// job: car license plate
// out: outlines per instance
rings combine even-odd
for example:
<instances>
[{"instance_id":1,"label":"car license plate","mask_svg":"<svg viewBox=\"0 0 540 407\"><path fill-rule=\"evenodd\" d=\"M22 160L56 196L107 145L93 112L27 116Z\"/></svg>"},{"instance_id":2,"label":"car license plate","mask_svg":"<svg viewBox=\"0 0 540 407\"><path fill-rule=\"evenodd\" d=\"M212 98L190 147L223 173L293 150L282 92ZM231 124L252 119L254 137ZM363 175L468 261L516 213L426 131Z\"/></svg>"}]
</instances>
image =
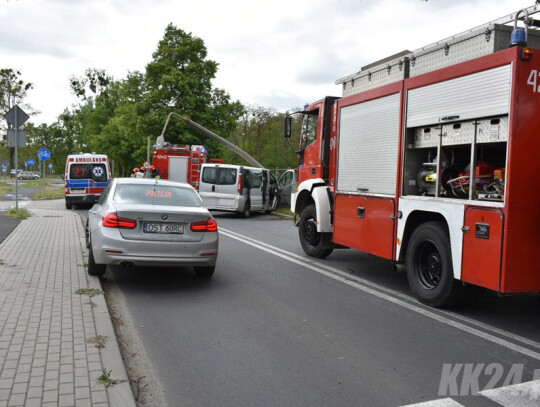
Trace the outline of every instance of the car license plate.
<instances>
[{"instance_id":1,"label":"car license plate","mask_svg":"<svg viewBox=\"0 0 540 407\"><path fill-rule=\"evenodd\" d=\"M84 188L70 188L70 192L73 193L85 193L86 191L86 189Z\"/></svg>"},{"instance_id":2,"label":"car license plate","mask_svg":"<svg viewBox=\"0 0 540 407\"><path fill-rule=\"evenodd\" d=\"M166 223L143 223L143 229L144 233L158 233L169 234L167 233L176 234L184 234L184 224Z\"/></svg>"}]
</instances>

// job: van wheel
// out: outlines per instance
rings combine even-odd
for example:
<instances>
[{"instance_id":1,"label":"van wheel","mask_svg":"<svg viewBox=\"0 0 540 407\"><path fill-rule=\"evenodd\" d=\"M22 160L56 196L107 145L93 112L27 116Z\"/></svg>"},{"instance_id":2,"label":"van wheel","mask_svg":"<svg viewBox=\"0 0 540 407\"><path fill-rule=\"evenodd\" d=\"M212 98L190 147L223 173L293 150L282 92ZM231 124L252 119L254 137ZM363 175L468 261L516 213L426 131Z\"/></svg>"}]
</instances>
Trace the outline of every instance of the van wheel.
<instances>
[{"instance_id":1,"label":"van wheel","mask_svg":"<svg viewBox=\"0 0 540 407\"><path fill-rule=\"evenodd\" d=\"M65 205L68 210L72 209L72 205L71 203L66 201Z\"/></svg>"},{"instance_id":2,"label":"van wheel","mask_svg":"<svg viewBox=\"0 0 540 407\"><path fill-rule=\"evenodd\" d=\"M418 227L413 233L407 247L406 259L407 277L412 292L422 303L434 307L448 307L456 304L461 298L463 288L458 280L454 280L449 234L444 224L440 222L426 222Z\"/></svg>"},{"instance_id":3,"label":"van wheel","mask_svg":"<svg viewBox=\"0 0 540 407\"><path fill-rule=\"evenodd\" d=\"M314 204L313 204L306 207L301 214L299 224L299 236L301 245L306 254L312 257L321 258L325 258L331 254L333 250L333 247L331 241L331 233L321 233L317 231L316 209Z\"/></svg>"},{"instance_id":4,"label":"van wheel","mask_svg":"<svg viewBox=\"0 0 540 407\"><path fill-rule=\"evenodd\" d=\"M203 279L207 279L211 278L215 270L215 266L198 266L193 268L196 276L199 278Z\"/></svg>"},{"instance_id":5,"label":"van wheel","mask_svg":"<svg viewBox=\"0 0 540 407\"><path fill-rule=\"evenodd\" d=\"M241 212L241 216L244 218L249 218L251 214L250 207L250 203L248 200L245 204L243 211Z\"/></svg>"},{"instance_id":6,"label":"van wheel","mask_svg":"<svg viewBox=\"0 0 540 407\"><path fill-rule=\"evenodd\" d=\"M94 276L100 276L104 274L106 270L106 265L104 264L97 264L94 259L93 252L91 245L90 245L89 249L88 268L88 274Z\"/></svg>"}]
</instances>

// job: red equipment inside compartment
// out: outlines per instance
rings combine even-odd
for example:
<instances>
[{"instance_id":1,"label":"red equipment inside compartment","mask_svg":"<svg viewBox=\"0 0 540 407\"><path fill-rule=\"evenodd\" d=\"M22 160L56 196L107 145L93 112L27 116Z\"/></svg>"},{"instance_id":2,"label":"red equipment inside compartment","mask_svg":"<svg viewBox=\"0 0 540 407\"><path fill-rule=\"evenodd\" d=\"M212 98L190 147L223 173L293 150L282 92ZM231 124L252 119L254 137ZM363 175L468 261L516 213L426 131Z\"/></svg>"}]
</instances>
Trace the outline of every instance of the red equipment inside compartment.
<instances>
[{"instance_id":1,"label":"red equipment inside compartment","mask_svg":"<svg viewBox=\"0 0 540 407\"><path fill-rule=\"evenodd\" d=\"M479 160L476 167L475 176L475 181L478 186L482 187L492 181L493 181L494 173L496 169L494 166L481 160ZM458 177L454 179L449 181L451 185L452 189L454 193L459 192L464 193L468 193L469 188L470 184L470 166L467 166L464 173L460 173Z\"/></svg>"}]
</instances>

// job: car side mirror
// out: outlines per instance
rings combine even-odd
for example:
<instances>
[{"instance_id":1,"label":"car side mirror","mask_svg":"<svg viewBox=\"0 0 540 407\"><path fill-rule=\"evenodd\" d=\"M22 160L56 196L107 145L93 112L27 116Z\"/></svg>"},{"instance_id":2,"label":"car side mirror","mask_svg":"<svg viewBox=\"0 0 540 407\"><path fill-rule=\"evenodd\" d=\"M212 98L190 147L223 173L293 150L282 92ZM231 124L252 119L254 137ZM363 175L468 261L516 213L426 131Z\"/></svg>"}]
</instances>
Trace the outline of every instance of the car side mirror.
<instances>
[{"instance_id":1,"label":"car side mirror","mask_svg":"<svg viewBox=\"0 0 540 407\"><path fill-rule=\"evenodd\" d=\"M284 133L284 137L288 139L291 137L292 130L292 118L289 116L285 118L285 124Z\"/></svg>"}]
</instances>

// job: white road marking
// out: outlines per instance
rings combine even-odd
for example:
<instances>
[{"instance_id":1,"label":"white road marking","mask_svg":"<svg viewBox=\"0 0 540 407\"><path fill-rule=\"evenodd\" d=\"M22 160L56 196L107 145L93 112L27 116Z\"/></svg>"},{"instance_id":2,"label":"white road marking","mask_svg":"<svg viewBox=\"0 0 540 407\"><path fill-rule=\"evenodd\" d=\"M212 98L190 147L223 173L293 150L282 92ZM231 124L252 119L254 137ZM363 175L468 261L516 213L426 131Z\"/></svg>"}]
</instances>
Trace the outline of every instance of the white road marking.
<instances>
[{"instance_id":1,"label":"white road marking","mask_svg":"<svg viewBox=\"0 0 540 407\"><path fill-rule=\"evenodd\" d=\"M507 386L495 389L480 391L480 394L500 404L505 407L538 407L540 404L540 380L537 380L529 382Z\"/></svg>"},{"instance_id":2,"label":"white road marking","mask_svg":"<svg viewBox=\"0 0 540 407\"><path fill-rule=\"evenodd\" d=\"M314 261L295 254L255 239L249 238L235 232L223 228L219 228L220 233L296 264L300 265L365 292L440 322L504 347L534 359L540 360L540 353L534 351L506 340L453 320L428 309L395 297L411 299L402 294L368 282L329 266L319 264ZM504 334L508 337L512 337L510 333ZM474 324L479 325L476 321L471 320ZM506 331L498 330L500 334Z\"/></svg>"},{"instance_id":3,"label":"white road marking","mask_svg":"<svg viewBox=\"0 0 540 407\"><path fill-rule=\"evenodd\" d=\"M464 407L463 405L450 398L447 398L443 399L435 400L423 402L420 403L407 405L401 407Z\"/></svg>"}]
</instances>

